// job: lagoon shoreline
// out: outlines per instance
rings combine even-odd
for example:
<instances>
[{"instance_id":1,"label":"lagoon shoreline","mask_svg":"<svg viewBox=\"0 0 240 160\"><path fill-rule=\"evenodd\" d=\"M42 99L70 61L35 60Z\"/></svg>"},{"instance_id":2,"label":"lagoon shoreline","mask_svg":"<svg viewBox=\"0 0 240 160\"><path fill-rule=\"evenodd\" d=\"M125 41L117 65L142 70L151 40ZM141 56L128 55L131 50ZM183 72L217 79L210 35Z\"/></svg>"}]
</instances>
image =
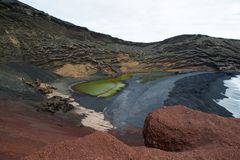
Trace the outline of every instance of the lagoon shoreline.
<instances>
[{"instance_id":1,"label":"lagoon shoreline","mask_svg":"<svg viewBox=\"0 0 240 160\"><path fill-rule=\"evenodd\" d=\"M169 106L174 105L184 105L192 109L194 109L209 113L215 114L226 117L232 117L232 113L230 112L226 109L215 102L215 100L226 98L224 95L226 91L227 87L224 86L224 81L230 79L236 74L234 73L214 72L216 73L207 73L199 75L184 78L176 82L175 85L168 98L165 102L165 105Z\"/></svg>"},{"instance_id":2,"label":"lagoon shoreline","mask_svg":"<svg viewBox=\"0 0 240 160\"><path fill-rule=\"evenodd\" d=\"M141 128L146 115L150 112L162 106L178 105L179 104L185 105L193 109L202 111L227 117L232 117L232 114L223 107L218 104L213 100L225 98L224 94L227 88L224 85L224 80L230 79L236 73L214 72L195 72L191 73L178 74L151 81L144 84L140 84L136 83L138 77L136 76L127 80L126 79L127 87L121 91L116 96L108 98L101 98L72 92L73 96L79 104L96 112L103 112L106 119L110 121L114 126L120 130L126 128Z\"/></svg>"}]
</instances>

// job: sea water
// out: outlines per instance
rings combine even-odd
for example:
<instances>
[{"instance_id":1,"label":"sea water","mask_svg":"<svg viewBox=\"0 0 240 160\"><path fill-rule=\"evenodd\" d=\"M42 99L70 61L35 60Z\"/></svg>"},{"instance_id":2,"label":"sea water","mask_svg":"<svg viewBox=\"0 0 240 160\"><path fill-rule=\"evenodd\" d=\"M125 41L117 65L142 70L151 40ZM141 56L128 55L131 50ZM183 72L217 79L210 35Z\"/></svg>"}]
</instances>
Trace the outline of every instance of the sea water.
<instances>
[{"instance_id":1,"label":"sea water","mask_svg":"<svg viewBox=\"0 0 240 160\"><path fill-rule=\"evenodd\" d=\"M233 77L229 80L226 80L225 79L224 84L227 88L225 94L223 94L227 97L220 100L215 101L220 105L227 109L229 112L233 113L233 116L237 118L240 118L240 75L236 75L238 76Z\"/></svg>"}]
</instances>

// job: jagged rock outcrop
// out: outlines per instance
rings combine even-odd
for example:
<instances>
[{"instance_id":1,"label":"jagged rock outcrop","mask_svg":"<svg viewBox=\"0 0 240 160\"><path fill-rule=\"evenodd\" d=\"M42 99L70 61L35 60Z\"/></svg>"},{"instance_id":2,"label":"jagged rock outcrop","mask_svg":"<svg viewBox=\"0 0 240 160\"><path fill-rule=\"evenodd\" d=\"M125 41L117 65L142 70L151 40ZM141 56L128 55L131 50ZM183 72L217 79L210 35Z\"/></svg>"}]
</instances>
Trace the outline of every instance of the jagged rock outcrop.
<instances>
[{"instance_id":1,"label":"jagged rock outcrop","mask_svg":"<svg viewBox=\"0 0 240 160\"><path fill-rule=\"evenodd\" d=\"M73 109L75 107L70 103L72 102L71 99L67 98L65 98L58 96L54 96L50 98L48 98L46 102L41 104L38 108L39 111L45 111L49 112L53 114L58 111L61 111L66 113L67 112Z\"/></svg>"},{"instance_id":2,"label":"jagged rock outcrop","mask_svg":"<svg viewBox=\"0 0 240 160\"><path fill-rule=\"evenodd\" d=\"M62 21L47 14L15 0L8 1L6 0L0 0L0 36L0 55L1 57L0 62L27 62L41 67L46 69L53 70L61 69L65 64L80 64L88 66L90 65L94 71L96 70L116 72L131 72L145 70L149 70L156 68L163 70L179 71L194 70L240 70L240 41L234 40L217 38L201 35L182 35L165 40L161 42L151 43L136 43L125 41L106 35L90 31L86 28L76 26L70 23ZM129 58L122 59L122 55Z\"/></svg>"},{"instance_id":3,"label":"jagged rock outcrop","mask_svg":"<svg viewBox=\"0 0 240 160\"><path fill-rule=\"evenodd\" d=\"M72 102L71 98L64 98L60 96L51 96L53 97L48 97L47 100L42 103L38 106L37 111L45 111L49 112L53 114L58 111L61 111L65 113L73 109L75 107L70 103ZM44 95L48 95L53 93L53 92L56 88L52 86L42 82L40 79L36 79L35 81L28 81L23 78L22 79L23 83L24 83L29 86L33 88L34 88L35 91L39 92Z\"/></svg>"},{"instance_id":4,"label":"jagged rock outcrop","mask_svg":"<svg viewBox=\"0 0 240 160\"><path fill-rule=\"evenodd\" d=\"M240 155L236 151L240 152L240 126L239 128L240 121L239 119L229 118L224 118L219 116L192 110L186 107L182 106L174 106L172 107L165 107L152 112L146 117L143 133L146 146L150 147L157 148L168 151L175 151L179 152L197 150L208 150L213 153L217 150L221 151L222 150L228 149L234 158Z\"/></svg>"},{"instance_id":5,"label":"jagged rock outcrop","mask_svg":"<svg viewBox=\"0 0 240 160\"><path fill-rule=\"evenodd\" d=\"M33 81L28 81L23 78L22 79L23 83L24 83L29 86L33 88L37 91L43 94L48 94L54 92L52 91L56 89L56 88L52 86L42 82L40 79L36 79L36 80L32 82Z\"/></svg>"},{"instance_id":6,"label":"jagged rock outcrop","mask_svg":"<svg viewBox=\"0 0 240 160\"><path fill-rule=\"evenodd\" d=\"M53 93L56 89L55 87L43 82L39 79L37 77L37 79L33 81L29 81L25 80L26 79L22 77L22 82L31 87L35 89L34 90L44 95L47 95L47 100L43 102L38 106L37 111L44 111L49 112L53 114L58 111L61 111L65 113L73 109L75 107L70 103L74 101L69 97L63 97L54 95Z\"/></svg>"}]
</instances>

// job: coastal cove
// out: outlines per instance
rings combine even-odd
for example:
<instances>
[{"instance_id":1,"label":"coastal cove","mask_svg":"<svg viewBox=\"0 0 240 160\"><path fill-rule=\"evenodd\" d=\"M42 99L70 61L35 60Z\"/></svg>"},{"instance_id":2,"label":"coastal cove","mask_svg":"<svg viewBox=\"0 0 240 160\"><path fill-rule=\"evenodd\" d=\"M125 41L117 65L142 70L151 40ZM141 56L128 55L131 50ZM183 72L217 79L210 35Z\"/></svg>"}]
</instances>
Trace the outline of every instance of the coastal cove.
<instances>
[{"instance_id":1,"label":"coastal cove","mask_svg":"<svg viewBox=\"0 0 240 160\"><path fill-rule=\"evenodd\" d=\"M239 11L240 1L188 1L121 1L55 1L4 0L0 0L0 126L0 160L157 160L239 160L240 153L240 33Z\"/></svg>"},{"instance_id":2,"label":"coastal cove","mask_svg":"<svg viewBox=\"0 0 240 160\"><path fill-rule=\"evenodd\" d=\"M155 73L133 74L127 78L120 81L127 86L125 86L112 96L106 97L102 97L76 92L74 91L72 94L74 98L80 105L97 112L103 112L105 119L110 121L114 127L119 129L124 128L142 128L146 115L150 112L162 106L167 106L181 104L193 109L199 110L204 112L216 114L227 117L232 117L234 114L216 102L216 100L225 98L226 86L224 86L224 81L232 78L236 73L231 73L231 74L220 72L196 72L179 74L155 72ZM79 84L90 84L94 82L94 86L97 81L93 81L81 83ZM103 80L99 80L101 85Z\"/></svg>"}]
</instances>

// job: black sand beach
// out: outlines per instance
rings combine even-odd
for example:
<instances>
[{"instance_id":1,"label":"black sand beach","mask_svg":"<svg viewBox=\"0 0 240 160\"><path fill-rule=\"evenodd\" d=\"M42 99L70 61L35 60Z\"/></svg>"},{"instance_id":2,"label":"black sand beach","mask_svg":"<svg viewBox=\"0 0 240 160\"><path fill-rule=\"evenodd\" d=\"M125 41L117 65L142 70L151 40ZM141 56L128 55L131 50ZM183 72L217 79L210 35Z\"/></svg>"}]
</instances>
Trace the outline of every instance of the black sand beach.
<instances>
[{"instance_id":1,"label":"black sand beach","mask_svg":"<svg viewBox=\"0 0 240 160\"><path fill-rule=\"evenodd\" d=\"M168 106L175 105L179 104L187 106L190 108L198 110L209 113L211 113L226 117L232 117L232 113L231 113L223 107L217 104L214 100L218 99L222 99L225 98L224 94L227 88L224 85L223 81L229 79L234 75L218 72L214 73L207 73L194 76L186 77L180 80L179 80L175 83L175 87L173 88L164 104Z\"/></svg>"},{"instance_id":2,"label":"black sand beach","mask_svg":"<svg viewBox=\"0 0 240 160\"><path fill-rule=\"evenodd\" d=\"M167 105L165 106L180 104L187 106L190 108L194 109L227 117L232 117L232 114L224 108L217 104L214 100L224 98L224 95L226 88L223 83L224 80L229 79L234 75L220 72L194 72L190 73L180 74L158 79L142 84L135 82L140 78L137 75L126 81L128 86L116 96L109 98L99 98L91 96L74 93L74 98L83 106L94 110L97 112L103 112L106 119L110 120L113 125L114 126L120 129L133 127L136 128L142 128L146 115L150 112L162 106Z\"/></svg>"}]
</instances>

